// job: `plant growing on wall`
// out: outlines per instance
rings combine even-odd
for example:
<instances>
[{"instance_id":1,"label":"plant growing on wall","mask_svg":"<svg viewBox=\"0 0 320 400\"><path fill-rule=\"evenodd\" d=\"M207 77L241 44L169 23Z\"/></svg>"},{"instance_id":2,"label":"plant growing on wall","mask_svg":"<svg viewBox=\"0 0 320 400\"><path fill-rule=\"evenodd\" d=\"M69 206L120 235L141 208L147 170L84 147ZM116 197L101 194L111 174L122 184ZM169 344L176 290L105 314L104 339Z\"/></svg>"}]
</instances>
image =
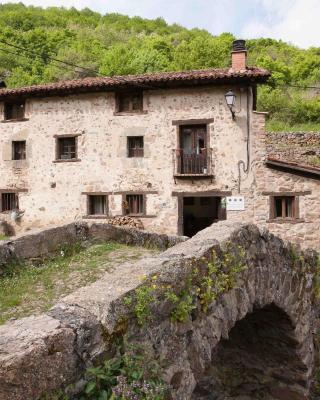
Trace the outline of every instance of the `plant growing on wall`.
<instances>
[{"instance_id":1,"label":"plant growing on wall","mask_svg":"<svg viewBox=\"0 0 320 400\"><path fill-rule=\"evenodd\" d=\"M122 346L118 348L117 355L113 358L105 361L102 366L87 369L87 377L88 381L83 391L80 395L79 400L164 400L167 388L161 380L157 377L158 371L156 363L148 358L147 352L141 347L128 345L125 353Z\"/></svg>"},{"instance_id":2,"label":"plant growing on wall","mask_svg":"<svg viewBox=\"0 0 320 400\"><path fill-rule=\"evenodd\" d=\"M172 304L171 318L173 322L184 322L189 318L193 310L197 309L199 305L202 312L206 313L210 304L222 294L230 290L235 286L237 277L245 268L245 250L240 246L233 246L232 243L227 243L225 250L218 255L213 249L209 258L203 258L199 261L192 259L187 262L185 268L190 271L182 285L182 288L178 291L169 285L165 285L161 283L161 279L155 275L148 280L134 291L134 293L124 299L124 304L130 308L137 319L138 324L142 326L152 319L152 308L159 302L166 301Z\"/></svg>"}]
</instances>

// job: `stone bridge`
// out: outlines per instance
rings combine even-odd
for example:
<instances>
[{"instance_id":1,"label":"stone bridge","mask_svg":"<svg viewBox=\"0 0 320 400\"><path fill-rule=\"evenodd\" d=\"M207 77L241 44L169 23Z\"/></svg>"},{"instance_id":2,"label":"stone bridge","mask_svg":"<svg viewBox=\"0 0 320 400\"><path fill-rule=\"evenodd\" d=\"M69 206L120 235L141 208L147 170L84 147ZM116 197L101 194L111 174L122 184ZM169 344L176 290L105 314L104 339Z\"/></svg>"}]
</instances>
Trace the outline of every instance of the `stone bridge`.
<instances>
[{"instance_id":1,"label":"stone bridge","mask_svg":"<svg viewBox=\"0 0 320 400\"><path fill-rule=\"evenodd\" d=\"M34 400L59 388L73 387L74 393L80 387L85 369L93 363L98 363L113 352L115 341L125 336L126 342L141 346L147 354L146 359L157 363L160 377L170 386L170 398L180 400L196 399L287 400L306 400L312 398L316 360L317 309L315 276L318 260L314 252L301 252L271 234L252 225L235 225L225 221L204 230L191 239L176 245L156 257L132 264L125 264L122 270L108 274L102 279L68 296L45 315L10 322L0 328L0 400ZM137 288L154 287L145 320L140 322L126 298L136 299ZM177 302L171 302L162 290L172 290L181 303L188 289L193 304L185 315L177 314ZM214 282L208 281L208 265L213 266L218 263L224 272L223 276L213 268L209 272L216 276ZM209 283L217 295L205 297ZM236 255L242 260L235 265ZM221 287L214 286L219 280Z\"/></svg>"}]
</instances>

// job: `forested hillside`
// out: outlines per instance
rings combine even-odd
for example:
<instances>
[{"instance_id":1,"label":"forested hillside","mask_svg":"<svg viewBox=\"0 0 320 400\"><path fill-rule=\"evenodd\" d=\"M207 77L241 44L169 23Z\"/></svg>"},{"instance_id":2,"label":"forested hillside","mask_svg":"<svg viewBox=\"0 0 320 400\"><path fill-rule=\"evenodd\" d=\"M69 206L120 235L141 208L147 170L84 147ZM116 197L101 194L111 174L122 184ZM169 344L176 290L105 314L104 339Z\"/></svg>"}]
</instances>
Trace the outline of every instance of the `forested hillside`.
<instances>
[{"instance_id":1,"label":"forested hillside","mask_svg":"<svg viewBox=\"0 0 320 400\"><path fill-rule=\"evenodd\" d=\"M177 25L168 25L163 19L149 20L114 14L101 15L86 9L79 11L72 9L26 7L21 4L0 5L0 73L9 87L26 85L72 78L97 75L131 74L147 72L196 69L228 66L230 62L230 52L233 35L224 32L219 36L213 36L205 30L195 29L189 30ZM320 129L320 90L305 87L320 87L320 47L304 50L283 42L270 39L248 40L249 64L267 68L274 74L268 86L259 89L259 109L270 112L269 127L277 129ZM65 64L55 61L62 60Z\"/></svg>"}]
</instances>

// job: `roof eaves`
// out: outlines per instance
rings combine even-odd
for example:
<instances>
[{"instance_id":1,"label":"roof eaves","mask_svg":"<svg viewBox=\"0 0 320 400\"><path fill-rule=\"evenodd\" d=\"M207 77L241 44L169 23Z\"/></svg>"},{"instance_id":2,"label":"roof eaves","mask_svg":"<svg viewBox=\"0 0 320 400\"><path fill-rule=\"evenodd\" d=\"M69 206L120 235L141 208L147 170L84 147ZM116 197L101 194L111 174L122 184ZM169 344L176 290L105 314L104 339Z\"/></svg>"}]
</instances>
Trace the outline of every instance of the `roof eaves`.
<instances>
[{"instance_id":1,"label":"roof eaves","mask_svg":"<svg viewBox=\"0 0 320 400\"><path fill-rule=\"evenodd\" d=\"M187 87L208 84L218 84L230 82L250 82L263 83L269 78L270 74L268 71L253 67L243 71L235 71L230 68L176 72L169 72L148 74L123 76L86 78L79 80L62 81L58 82L11 89L0 89L0 99L21 96L26 97L35 96L39 96L43 97L55 95L67 95L76 93L117 90L123 88L136 88L155 89L173 87Z\"/></svg>"},{"instance_id":2,"label":"roof eaves","mask_svg":"<svg viewBox=\"0 0 320 400\"><path fill-rule=\"evenodd\" d=\"M293 173L297 173L301 175L302 174L311 176L315 178L320 179L320 168L315 167L308 165L299 164L297 163L280 160L279 159L267 158L266 163L267 166L273 168L277 169L288 170Z\"/></svg>"}]
</instances>

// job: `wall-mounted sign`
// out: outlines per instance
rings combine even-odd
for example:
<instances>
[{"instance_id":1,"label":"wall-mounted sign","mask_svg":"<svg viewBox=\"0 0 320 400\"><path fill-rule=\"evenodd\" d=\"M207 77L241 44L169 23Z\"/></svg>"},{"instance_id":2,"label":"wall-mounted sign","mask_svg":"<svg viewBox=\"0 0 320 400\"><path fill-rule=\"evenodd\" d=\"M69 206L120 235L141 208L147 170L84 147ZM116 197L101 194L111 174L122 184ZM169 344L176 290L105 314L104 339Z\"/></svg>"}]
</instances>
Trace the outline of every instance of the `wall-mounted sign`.
<instances>
[{"instance_id":1,"label":"wall-mounted sign","mask_svg":"<svg viewBox=\"0 0 320 400\"><path fill-rule=\"evenodd\" d=\"M243 211L245 208L244 197L242 196L229 196L231 197L226 197L226 207L228 211Z\"/></svg>"}]
</instances>

